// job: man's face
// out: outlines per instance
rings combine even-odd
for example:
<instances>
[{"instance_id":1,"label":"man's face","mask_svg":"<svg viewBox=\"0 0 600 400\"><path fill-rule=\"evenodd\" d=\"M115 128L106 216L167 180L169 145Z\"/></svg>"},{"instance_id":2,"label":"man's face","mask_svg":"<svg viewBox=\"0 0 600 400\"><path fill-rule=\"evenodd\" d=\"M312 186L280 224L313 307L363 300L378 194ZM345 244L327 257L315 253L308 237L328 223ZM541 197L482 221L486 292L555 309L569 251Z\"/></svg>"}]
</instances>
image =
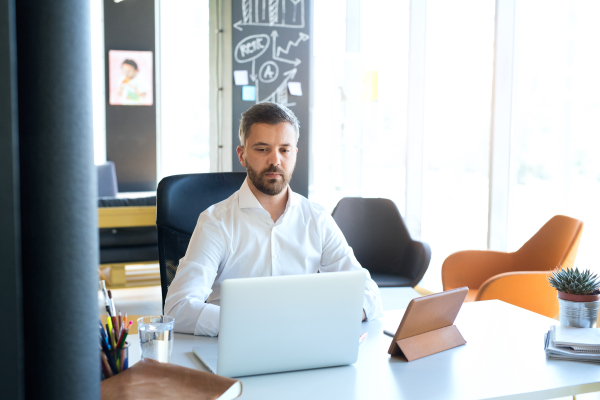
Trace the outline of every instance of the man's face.
<instances>
[{"instance_id":1,"label":"man's face","mask_svg":"<svg viewBox=\"0 0 600 400\"><path fill-rule=\"evenodd\" d=\"M291 179L296 162L297 151L296 142L296 133L292 124L285 122L274 125L259 123L252 125L244 148L238 146L237 151L240 162L247 170L248 178L257 189L263 193L272 196L279 194L284 190Z\"/></svg>"},{"instance_id":2,"label":"man's face","mask_svg":"<svg viewBox=\"0 0 600 400\"><path fill-rule=\"evenodd\" d=\"M131 65L124 63L121 67L123 72L128 78L132 79L136 76L137 72L137 70Z\"/></svg>"}]
</instances>

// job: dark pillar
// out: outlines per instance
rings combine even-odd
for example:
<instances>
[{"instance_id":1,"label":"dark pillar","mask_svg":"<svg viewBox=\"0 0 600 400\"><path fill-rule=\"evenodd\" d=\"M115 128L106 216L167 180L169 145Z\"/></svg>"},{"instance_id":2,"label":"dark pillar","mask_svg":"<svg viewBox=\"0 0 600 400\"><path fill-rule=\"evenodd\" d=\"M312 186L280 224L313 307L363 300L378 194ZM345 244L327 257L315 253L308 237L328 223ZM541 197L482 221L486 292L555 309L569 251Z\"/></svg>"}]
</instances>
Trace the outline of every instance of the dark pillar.
<instances>
[{"instance_id":1,"label":"dark pillar","mask_svg":"<svg viewBox=\"0 0 600 400\"><path fill-rule=\"evenodd\" d=\"M155 11L155 2L150 0L129 0L116 3L112 0L104 0L105 83L106 91L106 138L107 160L115 162L119 192L155 191L157 186L157 149L156 100L156 78L153 79L153 106L126 106L109 104L109 50L120 50L152 51L155 58ZM189 73L194 73L194 67L189 65ZM156 76L156 65L153 65L154 76Z\"/></svg>"},{"instance_id":2,"label":"dark pillar","mask_svg":"<svg viewBox=\"0 0 600 400\"><path fill-rule=\"evenodd\" d=\"M21 287L19 185L18 131L17 98L17 75L15 15L14 0L0 0L0 189L0 300L4 322L0 331L0 343L4 344L0 354L0 393L2 398L20 400L24 398L23 372L22 310Z\"/></svg>"},{"instance_id":3,"label":"dark pillar","mask_svg":"<svg viewBox=\"0 0 600 400\"><path fill-rule=\"evenodd\" d=\"M25 394L27 399L99 399L100 378L97 316L98 260L96 184L93 150L92 120L90 24L89 0L17 0L17 33L21 206L21 219L24 345L25 351Z\"/></svg>"}]
</instances>

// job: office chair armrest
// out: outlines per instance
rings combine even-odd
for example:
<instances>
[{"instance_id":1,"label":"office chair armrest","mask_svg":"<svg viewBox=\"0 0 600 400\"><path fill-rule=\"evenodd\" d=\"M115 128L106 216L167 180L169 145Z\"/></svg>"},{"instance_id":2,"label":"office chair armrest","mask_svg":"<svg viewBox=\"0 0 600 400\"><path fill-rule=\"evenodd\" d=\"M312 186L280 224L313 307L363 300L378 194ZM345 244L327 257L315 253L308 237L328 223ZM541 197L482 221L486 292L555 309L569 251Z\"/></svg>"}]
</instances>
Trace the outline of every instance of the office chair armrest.
<instances>
[{"instance_id":1,"label":"office chair armrest","mask_svg":"<svg viewBox=\"0 0 600 400\"><path fill-rule=\"evenodd\" d=\"M428 268L431 258L431 248L426 242L411 241L406 249L402 265L406 275L412 278L411 287L415 287L420 282Z\"/></svg>"},{"instance_id":2,"label":"office chair armrest","mask_svg":"<svg viewBox=\"0 0 600 400\"><path fill-rule=\"evenodd\" d=\"M442 266L442 281L444 290L454 289L459 287L466 286L472 289L477 289L489 278L496 275L507 272L511 272L514 262L514 253L508 253L492 251L486 251L468 250L454 253L447 257Z\"/></svg>"},{"instance_id":3,"label":"office chair armrest","mask_svg":"<svg viewBox=\"0 0 600 400\"><path fill-rule=\"evenodd\" d=\"M556 290L550 286L547 280L549 272L539 271L518 271L505 273L493 276L484 282L478 292L475 301L486 300L493 300L497 299L529 310L546 316L553 319L558 313L558 304Z\"/></svg>"}]
</instances>

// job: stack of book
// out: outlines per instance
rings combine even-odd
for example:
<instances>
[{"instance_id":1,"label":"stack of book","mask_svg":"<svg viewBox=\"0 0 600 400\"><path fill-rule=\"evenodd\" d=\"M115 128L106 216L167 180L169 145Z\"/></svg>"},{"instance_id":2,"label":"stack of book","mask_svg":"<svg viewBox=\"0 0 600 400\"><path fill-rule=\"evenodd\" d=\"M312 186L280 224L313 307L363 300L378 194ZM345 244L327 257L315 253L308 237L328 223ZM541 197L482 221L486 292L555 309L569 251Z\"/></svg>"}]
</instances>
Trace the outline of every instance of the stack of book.
<instances>
[{"instance_id":1,"label":"stack of book","mask_svg":"<svg viewBox=\"0 0 600 400\"><path fill-rule=\"evenodd\" d=\"M549 332L545 334L545 350L547 358L554 359L593 362L600 363L600 328L578 328L562 326L551 326Z\"/></svg>"}]
</instances>

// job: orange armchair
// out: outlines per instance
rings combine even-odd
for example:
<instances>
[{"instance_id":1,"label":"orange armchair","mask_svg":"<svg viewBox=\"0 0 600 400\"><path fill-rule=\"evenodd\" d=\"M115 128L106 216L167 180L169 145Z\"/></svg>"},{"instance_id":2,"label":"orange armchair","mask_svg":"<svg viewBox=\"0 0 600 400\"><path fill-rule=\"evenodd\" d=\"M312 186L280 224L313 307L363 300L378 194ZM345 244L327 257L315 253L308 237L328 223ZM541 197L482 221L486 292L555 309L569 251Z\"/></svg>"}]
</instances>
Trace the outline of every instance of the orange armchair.
<instances>
[{"instance_id":1,"label":"orange armchair","mask_svg":"<svg viewBox=\"0 0 600 400\"><path fill-rule=\"evenodd\" d=\"M558 312L555 303L556 292L549 287L545 279L547 273L559 265L572 266L576 256L583 228L583 221L560 215L552 218L529 240L516 252L509 253L493 251L461 251L450 255L444 262L442 268L442 279L444 291L468 285L469 291L466 301L497 299L552 317Z\"/></svg>"}]
</instances>

